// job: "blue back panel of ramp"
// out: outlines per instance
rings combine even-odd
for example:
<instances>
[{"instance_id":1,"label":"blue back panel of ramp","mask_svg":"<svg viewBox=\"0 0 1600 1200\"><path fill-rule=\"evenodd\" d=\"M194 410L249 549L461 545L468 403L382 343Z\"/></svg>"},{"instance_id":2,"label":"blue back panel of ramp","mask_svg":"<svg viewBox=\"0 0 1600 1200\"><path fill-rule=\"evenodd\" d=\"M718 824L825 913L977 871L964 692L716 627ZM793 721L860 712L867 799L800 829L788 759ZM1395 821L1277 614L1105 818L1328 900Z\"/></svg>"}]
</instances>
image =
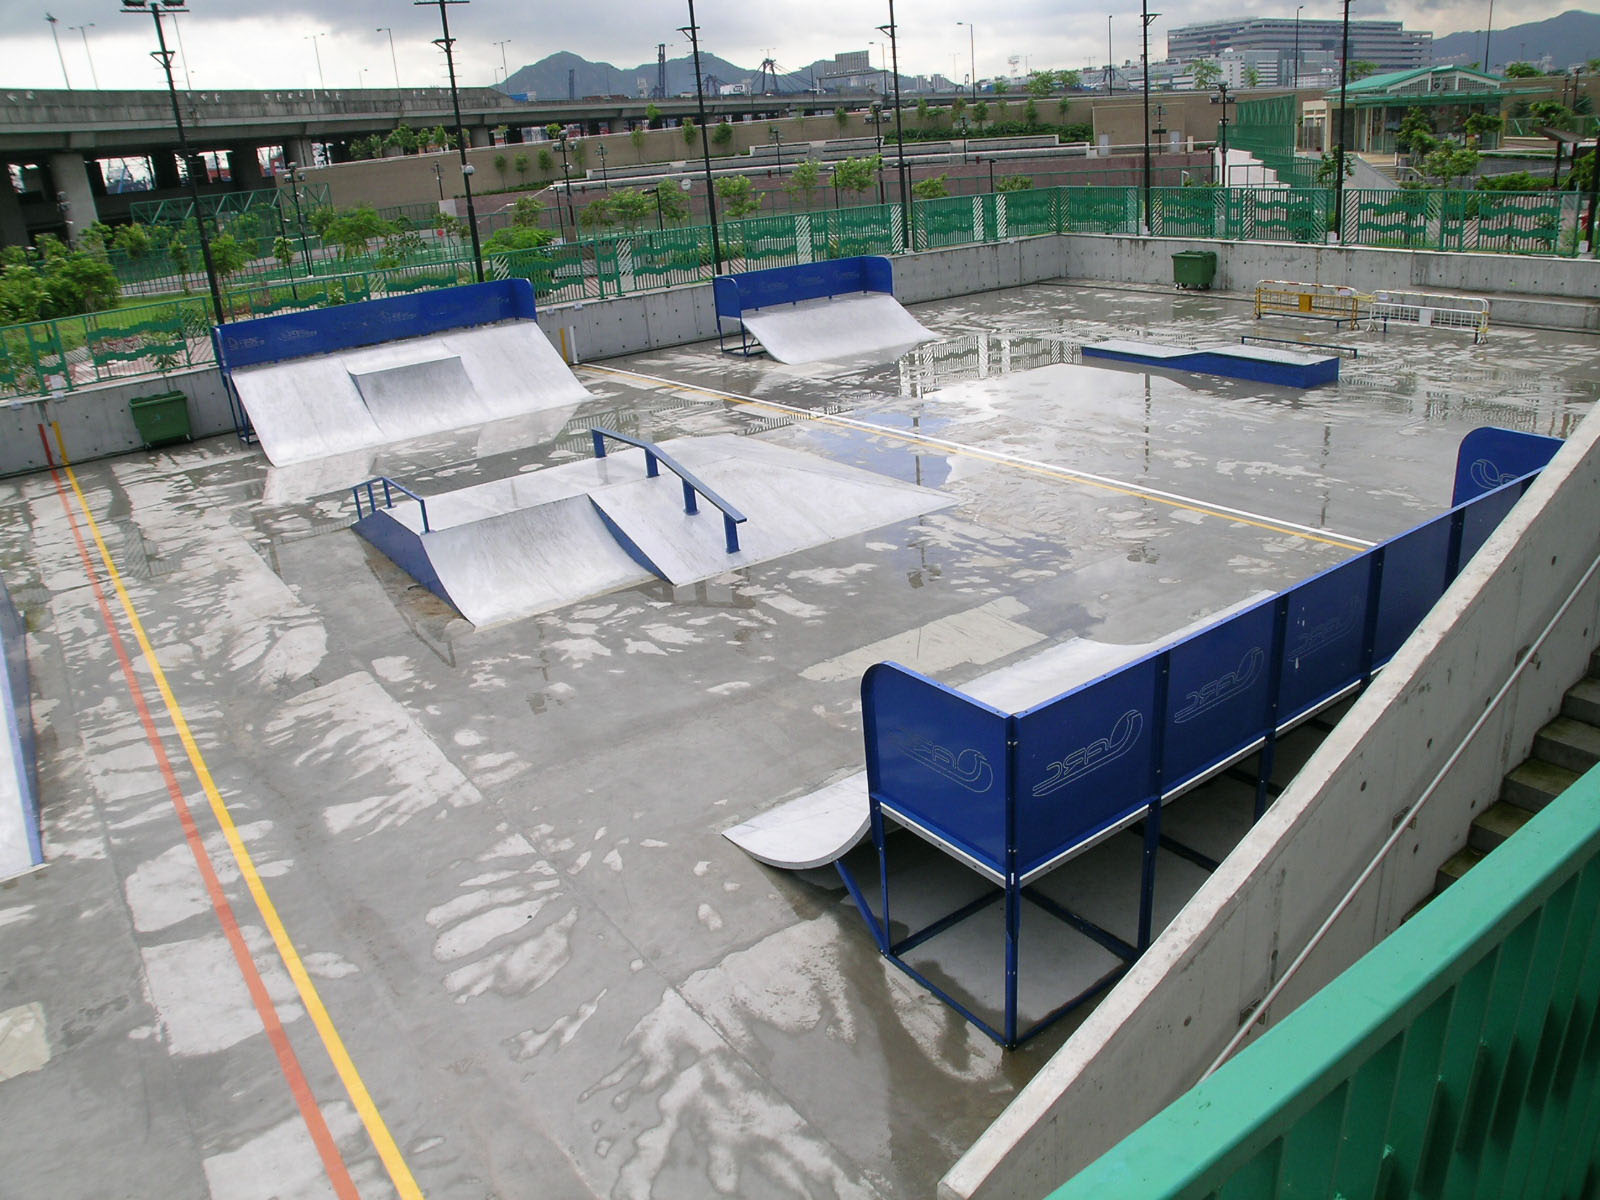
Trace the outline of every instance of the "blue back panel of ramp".
<instances>
[{"instance_id":1,"label":"blue back panel of ramp","mask_svg":"<svg viewBox=\"0 0 1600 1200\"><path fill-rule=\"evenodd\" d=\"M1108 675L1011 716L898 666L879 663L863 678L863 712L870 797L902 821L952 845L1002 878L1026 879L1132 819L1157 798L1208 775L1359 684L1390 659L1532 481L1525 475ZM1462 461L1481 452L1481 443L1463 441Z\"/></svg>"},{"instance_id":2,"label":"blue back panel of ramp","mask_svg":"<svg viewBox=\"0 0 1600 1200\"><path fill-rule=\"evenodd\" d=\"M1515 479L1542 469L1562 445L1561 439L1494 427L1484 427L1468 432L1459 448L1452 500L1453 507Z\"/></svg>"},{"instance_id":3,"label":"blue back panel of ramp","mask_svg":"<svg viewBox=\"0 0 1600 1200\"><path fill-rule=\"evenodd\" d=\"M744 312L784 304L862 292L879 292L893 294L892 266L889 259L879 256L861 256L720 276L713 281L716 313L719 317L737 318Z\"/></svg>"},{"instance_id":4,"label":"blue back panel of ramp","mask_svg":"<svg viewBox=\"0 0 1600 1200\"><path fill-rule=\"evenodd\" d=\"M36 744L31 715L31 698L25 637L25 623L9 597L4 581L0 580L0 665L0 713L4 728L0 735L9 738L23 811L21 815L31 861L36 865L43 862L42 846L38 824L39 802Z\"/></svg>"},{"instance_id":5,"label":"blue back panel of ramp","mask_svg":"<svg viewBox=\"0 0 1600 1200\"><path fill-rule=\"evenodd\" d=\"M1122 362L1153 368L1193 372L1248 380L1286 387L1305 388L1338 381L1339 375L1339 359L1337 355L1316 358L1306 362L1286 362L1272 352L1264 350L1252 355L1250 347L1230 348L1227 354L1203 350L1174 354L1166 347L1151 347L1164 352L1143 354L1130 346L1108 347L1084 345L1081 352L1084 360L1099 359Z\"/></svg>"},{"instance_id":6,"label":"blue back panel of ramp","mask_svg":"<svg viewBox=\"0 0 1600 1200\"><path fill-rule=\"evenodd\" d=\"M214 332L218 360L225 370L302 358L515 319L534 320L536 313L533 288L527 279L508 279L384 298L297 313L288 313L221 325Z\"/></svg>"}]
</instances>

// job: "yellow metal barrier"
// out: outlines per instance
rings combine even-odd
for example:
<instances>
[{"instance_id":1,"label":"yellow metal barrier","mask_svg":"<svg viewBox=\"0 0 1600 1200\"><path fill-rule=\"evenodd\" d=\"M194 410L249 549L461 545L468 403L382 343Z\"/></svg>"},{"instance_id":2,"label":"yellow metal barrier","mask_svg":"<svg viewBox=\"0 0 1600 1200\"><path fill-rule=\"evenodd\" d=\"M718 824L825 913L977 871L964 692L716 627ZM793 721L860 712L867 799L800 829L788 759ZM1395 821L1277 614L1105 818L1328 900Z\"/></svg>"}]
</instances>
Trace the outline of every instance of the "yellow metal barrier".
<instances>
[{"instance_id":1,"label":"yellow metal barrier","mask_svg":"<svg viewBox=\"0 0 1600 1200\"><path fill-rule=\"evenodd\" d=\"M1359 318L1362 301L1368 299L1350 287L1290 281L1263 280L1258 282L1255 292L1255 315L1257 319L1265 315L1285 315L1334 321L1336 326L1345 322L1355 323Z\"/></svg>"}]
</instances>

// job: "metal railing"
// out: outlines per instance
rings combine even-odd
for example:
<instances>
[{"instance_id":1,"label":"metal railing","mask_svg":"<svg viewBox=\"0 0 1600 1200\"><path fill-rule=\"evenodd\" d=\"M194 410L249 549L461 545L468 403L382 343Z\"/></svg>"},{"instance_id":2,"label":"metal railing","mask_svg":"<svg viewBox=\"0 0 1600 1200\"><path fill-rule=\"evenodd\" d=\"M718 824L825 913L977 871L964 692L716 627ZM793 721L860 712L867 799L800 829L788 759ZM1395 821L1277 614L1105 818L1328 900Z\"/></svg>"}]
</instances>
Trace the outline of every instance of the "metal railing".
<instances>
[{"instance_id":1,"label":"metal railing","mask_svg":"<svg viewBox=\"0 0 1600 1200\"><path fill-rule=\"evenodd\" d=\"M374 490L375 485L382 485L383 507L387 509L394 507L391 489L399 492L417 503L420 510L423 534L431 531L426 499L422 496L390 477L380 476L353 486L351 490L355 502L358 520L376 513L378 508ZM367 512L363 513L362 500L362 491L366 493Z\"/></svg>"},{"instance_id":2,"label":"metal railing","mask_svg":"<svg viewBox=\"0 0 1600 1200\"><path fill-rule=\"evenodd\" d=\"M702 496L722 512L726 549L729 554L738 553L739 547L737 526L745 522L747 517L656 444L651 442L612 430L596 427L590 429L595 458L606 458L606 439L612 439L641 449L645 456L647 477L659 477L658 464L664 464L681 479L685 514L697 515L699 511L696 496Z\"/></svg>"}]
</instances>

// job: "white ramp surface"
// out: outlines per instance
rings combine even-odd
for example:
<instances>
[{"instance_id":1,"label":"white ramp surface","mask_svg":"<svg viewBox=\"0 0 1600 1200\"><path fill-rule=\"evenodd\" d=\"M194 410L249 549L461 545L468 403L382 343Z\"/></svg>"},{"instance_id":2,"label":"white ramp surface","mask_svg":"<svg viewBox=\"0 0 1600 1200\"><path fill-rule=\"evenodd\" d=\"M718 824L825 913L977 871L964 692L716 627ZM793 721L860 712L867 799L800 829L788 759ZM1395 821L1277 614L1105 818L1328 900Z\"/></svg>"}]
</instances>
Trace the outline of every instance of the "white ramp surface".
<instances>
[{"instance_id":1,"label":"white ramp surface","mask_svg":"<svg viewBox=\"0 0 1600 1200\"><path fill-rule=\"evenodd\" d=\"M237 369L231 377L267 458L278 467L577 403L591 398L534 321L518 320L305 358Z\"/></svg>"},{"instance_id":2,"label":"white ramp surface","mask_svg":"<svg viewBox=\"0 0 1600 1200\"><path fill-rule=\"evenodd\" d=\"M877 356L886 361L913 346L936 339L936 335L920 324L893 296L883 293L865 293L803 302L746 312L740 320L773 359L788 364Z\"/></svg>"}]
</instances>

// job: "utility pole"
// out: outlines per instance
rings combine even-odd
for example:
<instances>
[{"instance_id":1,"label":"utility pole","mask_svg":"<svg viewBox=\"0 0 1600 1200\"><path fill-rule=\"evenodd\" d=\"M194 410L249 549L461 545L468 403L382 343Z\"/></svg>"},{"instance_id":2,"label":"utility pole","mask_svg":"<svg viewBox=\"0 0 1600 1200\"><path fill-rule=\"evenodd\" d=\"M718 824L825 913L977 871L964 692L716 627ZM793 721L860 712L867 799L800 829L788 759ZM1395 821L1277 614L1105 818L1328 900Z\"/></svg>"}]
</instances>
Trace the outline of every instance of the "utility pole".
<instances>
[{"instance_id":1,"label":"utility pole","mask_svg":"<svg viewBox=\"0 0 1600 1200\"><path fill-rule=\"evenodd\" d=\"M710 162L709 142L698 39L698 27L695 20L694 0L688 0L689 25L679 30L689 36L691 43L696 87L697 107L705 176L706 197L713 257L713 275L720 275L722 271L722 255L717 223L714 185Z\"/></svg>"},{"instance_id":2,"label":"utility pole","mask_svg":"<svg viewBox=\"0 0 1600 1200\"><path fill-rule=\"evenodd\" d=\"M441 20L442 36L433 42L445 51L450 91L454 110L456 139L464 187L464 192L476 280L481 283L485 280L480 239L477 225L471 180L474 169L467 159L466 143L467 139L462 120L453 57L454 40L449 33L447 11L448 5L467 4L470 0L413 0L413 6L430 6L437 4Z\"/></svg>"}]
</instances>

